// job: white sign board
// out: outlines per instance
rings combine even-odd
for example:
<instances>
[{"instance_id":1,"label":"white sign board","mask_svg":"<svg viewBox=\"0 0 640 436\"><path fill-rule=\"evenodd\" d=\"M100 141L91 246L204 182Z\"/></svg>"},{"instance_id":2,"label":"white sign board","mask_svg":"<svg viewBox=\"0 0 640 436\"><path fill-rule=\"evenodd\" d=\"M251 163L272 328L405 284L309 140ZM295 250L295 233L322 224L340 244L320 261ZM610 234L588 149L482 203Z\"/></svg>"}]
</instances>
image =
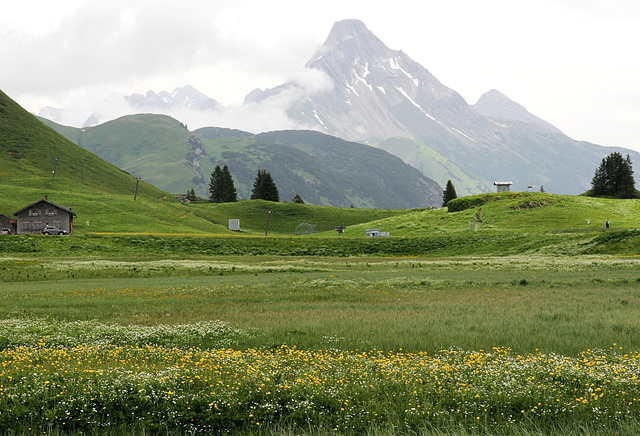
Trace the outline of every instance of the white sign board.
<instances>
[{"instance_id":1,"label":"white sign board","mask_svg":"<svg viewBox=\"0 0 640 436\"><path fill-rule=\"evenodd\" d=\"M229 219L229 230L238 231L240 230L239 219Z\"/></svg>"}]
</instances>

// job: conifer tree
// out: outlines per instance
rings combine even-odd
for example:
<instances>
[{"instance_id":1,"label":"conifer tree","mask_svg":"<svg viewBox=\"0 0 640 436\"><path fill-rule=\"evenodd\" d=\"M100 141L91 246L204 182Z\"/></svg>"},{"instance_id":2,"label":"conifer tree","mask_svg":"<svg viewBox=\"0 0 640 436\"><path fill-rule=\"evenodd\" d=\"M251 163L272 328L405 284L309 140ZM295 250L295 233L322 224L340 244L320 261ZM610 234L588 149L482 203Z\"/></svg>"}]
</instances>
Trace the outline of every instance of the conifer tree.
<instances>
[{"instance_id":1,"label":"conifer tree","mask_svg":"<svg viewBox=\"0 0 640 436\"><path fill-rule=\"evenodd\" d=\"M187 197L186 195L187 200L191 201L195 201L197 199L194 188L192 187L187 193Z\"/></svg>"},{"instance_id":2,"label":"conifer tree","mask_svg":"<svg viewBox=\"0 0 640 436\"><path fill-rule=\"evenodd\" d=\"M221 192L222 171L219 165L216 165L215 170L211 173L211 177L209 185L209 199L211 202L218 203L220 202Z\"/></svg>"},{"instance_id":3,"label":"conifer tree","mask_svg":"<svg viewBox=\"0 0 640 436\"><path fill-rule=\"evenodd\" d=\"M293 203L304 204L305 204L303 200L300 196L299 194L296 194L294 198L292 200Z\"/></svg>"},{"instance_id":4,"label":"conifer tree","mask_svg":"<svg viewBox=\"0 0 640 436\"><path fill-rule=\"evenodd\" d=\"M221 186L220 198L220 202L233 202L237 201L237 193L234 182L227 165L224 165L221 171L221 178L220 182Z\"/></svg>"},{"instance_id":5,"label":"conifer tree","mask_svg":"<svg viewBox=\"0 0 640 436\"><path fill-rule=\"evenodd\" d=\"M635 181L633 177L632 163L629 154L625 158L618 152L613 152L605 158L603 158L601 164L596 170L591 183L591 189L587 194L594 197L605 196L620 198L636 198Z\"/></svg>"},{"instance_id":6,"label":"conifer tree","mask_svg":"<svg viewBox=\"0 0 640 436\"><path fill-rule=\"evenodd\" d=\"M453 183L449 179L443 192L442 208L443 207L445 207L449 201L457 198L457 194L454 187Z\"/></svg>"},{"instance_id":7,"label":"conifer tree","mask_svg":"<svg viewBox=\"0 0 640 436\"><path fill-rule=\"evenodd\" d=\"M233 202L237 201L237 193L234 182L227 165L222 168L217 164L211 175L211 180L209 186L209 194L210 192L209 201L217 203Z\"/></svg>"},{"instance_id":8,"label":"conifer tree","mask_svg":"<svg viewBox=\"0 0 640 436\"><path fill-rule=\"evenodd\" d=\"M275 184L271 175L265 170L258 170L256 178L253 184L253 189L251 195L251 199L258 199L270 201L279 202L279 195L278 190Z\"/></svg>"}]
</instances>

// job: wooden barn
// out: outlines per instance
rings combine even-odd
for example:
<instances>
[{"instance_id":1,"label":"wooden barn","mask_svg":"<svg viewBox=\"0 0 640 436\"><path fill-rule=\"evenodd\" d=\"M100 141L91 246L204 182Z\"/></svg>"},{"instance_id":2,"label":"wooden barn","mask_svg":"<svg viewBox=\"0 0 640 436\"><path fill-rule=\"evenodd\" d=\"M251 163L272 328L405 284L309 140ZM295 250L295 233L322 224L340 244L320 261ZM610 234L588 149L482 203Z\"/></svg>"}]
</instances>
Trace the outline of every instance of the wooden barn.
<instances>
[{"instance_id":1,"label":"wooden barn","mask_svg":"<svg viewBox=\"0 0 640 436\"><path fill-rule=\"evenodd\" d=\"M35 234L39 234L46 225L52 225L69 233L73 232L73 217L77 215L68 207L56 204L52 202L45 196L45 198L37 201L13 213L17 219L17 234L24 234L28 233Z\"/></svg>"},{"instance_id":2,"label":"wooden barn","mask_svg":"<svg viewBox=\"0 0 640 436\"><path fill-rule=\"evenodd\" d=\"M0 229L9 229L13 235L16 233L16 220L9 217L1 213L0 214Z\"/></svg>"},{"instance_id":3,"label":"wooden barn","mask_svg":"<svg viewBox=\"0 0 640 436\"><path fill-rule=\"evenodd\" d=\"M10 224L11 218L5 215L0 213L0 228L9 228L10 226Z\"/></svg>"}]
</instances>

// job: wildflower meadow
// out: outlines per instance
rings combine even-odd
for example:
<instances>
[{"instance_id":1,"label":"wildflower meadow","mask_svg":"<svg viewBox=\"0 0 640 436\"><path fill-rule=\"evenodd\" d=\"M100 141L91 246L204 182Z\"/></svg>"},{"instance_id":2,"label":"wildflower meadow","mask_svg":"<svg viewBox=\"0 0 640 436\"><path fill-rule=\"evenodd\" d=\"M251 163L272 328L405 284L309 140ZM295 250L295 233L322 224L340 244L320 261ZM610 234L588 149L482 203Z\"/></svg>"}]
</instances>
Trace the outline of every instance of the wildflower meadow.
<instances>
[{"instance_id":1,"label":"wildflower meadow","mask_svg":"<svg viewBox=\"0 0 640 436\"><path fill-rule=\"evenodd\" d=\"M25 278L0 284L0 429L2 434L367 434L632 434L640 430L640 337L637 260L630 258L521 257L513 258L486 257L445 259L397 258L255 258L142 261L136 265L140 276L125 276L113 265L127 260L78 261L73 259L39 259L37 264L18 258L2 259L3 273ZM58 274L56 281L26 279L33 274Z\"/></svg>"}]
</instances>

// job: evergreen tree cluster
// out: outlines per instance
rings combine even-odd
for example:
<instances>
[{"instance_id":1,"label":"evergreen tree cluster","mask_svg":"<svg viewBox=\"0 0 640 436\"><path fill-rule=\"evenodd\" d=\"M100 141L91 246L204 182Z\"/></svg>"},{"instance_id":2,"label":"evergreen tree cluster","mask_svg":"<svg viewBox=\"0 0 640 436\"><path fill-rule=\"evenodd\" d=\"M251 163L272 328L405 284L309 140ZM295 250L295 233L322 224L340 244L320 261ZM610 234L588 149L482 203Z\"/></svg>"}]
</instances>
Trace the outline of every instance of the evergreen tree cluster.
<instances>
[{"instance_id":1,"label":"evergreen tree cluster","mask_svg":"<svg viewBox=\"0 0 640 436\"><path fill-rule=\"evenodd\" d=\"M633 177L632 163L629 154L625 158L618 152L614 152L604 158L595 173L591 183L591 189L588 193L589 196L596 197L605 196L619 198L636 198L635 181Z\"/></svg>"},{"instance_id":2,"label":"evergreen tree cluster","mask_svg":"<svg viewBox=\"0 0 640 436\"><path fill-rule=\"evenodd\" d=\"M457 194L455 190L455 188L451 180L448 180L444 192L443 190L443 194L442 207L448 206L447 205L449 201L457 198Z\"/></svg>"},{"instance_id":3,"label":"evergreen tree cluster","mask_svg":"<svg viewBox=\"0 0 640 436\"><path fill-rule=\"evenodd\" d=\"M187 191L186 198L187 200L192 201L196 201L197 199L197 197L194 188L192 187L191 189Z\"/></svg>"},{"instance_id":4,"label":"evergreen tree cluster","mask_svg":"<svg viewBox=\"0 0 640 436\"><path fill-rule=\"evenodd\" d=\"M271 175L266 170L258 170L256 178L253 184L253 188L250 199L258 199L276 202L280 202L279 193Z\"/></svg>"},{"instance_id":5,"label":"evergreen tree cluster","mask_svg":"<svg viewBox=\"0 0 640 436\"><path fill-rule=\"evenodd\" d=\"M209 201L216 203L224 203L237 201L237 193L234 182L227 165L222 168L217 164L213 172L212 171L209 187Z\"/></svg>"}]
</instances>

